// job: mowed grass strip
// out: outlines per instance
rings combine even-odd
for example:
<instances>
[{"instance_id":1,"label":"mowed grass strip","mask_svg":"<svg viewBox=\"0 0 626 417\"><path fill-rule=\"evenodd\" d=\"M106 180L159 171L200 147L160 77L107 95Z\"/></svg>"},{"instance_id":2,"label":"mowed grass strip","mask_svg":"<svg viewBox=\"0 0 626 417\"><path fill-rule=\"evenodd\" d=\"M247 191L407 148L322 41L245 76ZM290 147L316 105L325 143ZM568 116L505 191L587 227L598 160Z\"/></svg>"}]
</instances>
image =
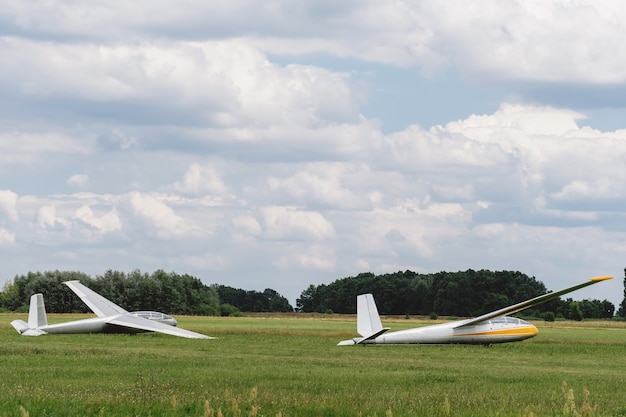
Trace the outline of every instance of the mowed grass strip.
<instances>
[{"instance_id":1,"label":"mowed grass strip","mask_svg":"<svg viewBox=\"0 0 626 417\"><path fill-rule=\"evenodd\" d=\"M180 327L219 337L215 340L191 340L156 334L126 335L55 335L23 338L10 327L9 322L24 315L1 314L0 322L0 416L48 415L79 416L92 415L115 416L355 416L626 416L626 322L536 323L540 331L538 336L527 341L490 347L453 345L435 346L369 346L337 347L338 340L355 336L355 317L335 315L295 315L230 318L206 317L177 317ZM383 322L394 330L433 323L428 320L383 318ZM80 315L51 315L50 322L89 317Z\"/></svg>"}]
</instances>

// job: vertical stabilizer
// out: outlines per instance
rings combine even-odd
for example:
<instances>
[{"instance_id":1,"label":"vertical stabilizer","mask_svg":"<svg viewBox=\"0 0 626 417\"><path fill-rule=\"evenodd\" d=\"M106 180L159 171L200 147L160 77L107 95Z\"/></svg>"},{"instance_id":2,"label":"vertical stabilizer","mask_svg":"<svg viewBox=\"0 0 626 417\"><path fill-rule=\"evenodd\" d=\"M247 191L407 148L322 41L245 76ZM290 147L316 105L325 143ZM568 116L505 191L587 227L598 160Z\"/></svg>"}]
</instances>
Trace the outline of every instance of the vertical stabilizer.
<instances>
[{"instance_id":1,"label":"vertical stabilizer","mask_svg":"<svg viewBox=\"0 0 626 417\"><path fill-rule=\"evenodd\" d=\"M47 319L43 297L44 296L40 293L31 296L30 303L29 315L28 320L28 327L31 329L36 329L43 326L47 326Z\"/></svg>"},{"instance_id":2,"label":"vertical stabilizer","mask_svg":"<svg viewBox=\"0 0 626 417\"><path fill-rule=\"evenodd\" d=\"M372 294L364 294L357 296L357 332L363 337L341 341L337 344L341 346L350 345L372 343L377 343L376 338L389 330L389 328L383 328L374 299Z\"/></svg>"},{"instance_id":3,"label":"vertical stabilizer","mask_svg":"<svg viewBox=\"0 0 626 417\"><path fill-rule=\"evenodd\" d=\"M383 328L374 299L372 294L364 294L357 297L357 332L364 337L368 337L373 334L380 332Z\"/></svg>"}]
</instances>

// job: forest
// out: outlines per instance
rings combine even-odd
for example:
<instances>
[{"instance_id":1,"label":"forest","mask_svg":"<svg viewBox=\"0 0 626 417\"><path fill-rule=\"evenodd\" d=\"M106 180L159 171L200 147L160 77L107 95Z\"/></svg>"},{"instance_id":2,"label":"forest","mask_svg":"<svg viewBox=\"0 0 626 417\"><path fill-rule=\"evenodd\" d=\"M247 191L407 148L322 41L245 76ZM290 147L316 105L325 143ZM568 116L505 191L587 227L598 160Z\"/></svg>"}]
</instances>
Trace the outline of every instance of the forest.
<instances>
[{"instance_id":1,"label":"forest","mask_svg":"<svg viewBox=\"0 0 626 417\"><path fill-rule=\"evenodd\" d=\"M61 282L72 280L78 280L99 294L129 311L156 310L170 314L193 315L237 315L242 311L257 312L294 311L287 299L271 289L267 289L263 292L242 290L220 285L207 286L199 279L189 275L184 275L158 270L150 274L135 270L130 273L108 270L103 275L93 278L81 272L65 271L29 272L25 275L19 275L5 285L0 295L0 308L5 310L27 312L31 294L43 293L47 312L55 313L88 312L87 306Z\"/></svg>"},{"instance_id":2,"label":"forest","mask_svg":"<svg viewBox=\"0 0 626 417\"><path fill-rule=\"evenodd\" d=\"M276 291L268 288L262 292L235 288L218 284L206 285L196 277L158 270L150 274L136 270L129 273L110 270L94 278L81 272L65 271L29 272L25 275L19 275L5 285L0 295L0 310L27 312L30 296L36 293L44 294L47 311L53 313L88 312L87 306L61 283L68 280L78 280L98 293L129 311L156 310L171 314L192 315L238 315L242 312L293 312L293 308L287 299ZM373 293L380 313L386 315L413 315L471 317L529 299L548 292L543 283L518 271L469 270L465 271L422 274L408 270L387 274L360 273L356 276L338 279L328 284L309 285L296 301L295 312L342 313L354 314L356 310L356 295L364 293ZM610 301L585 299L579 302L568 298L554 300L524 312L524 316L553 320L557 318L580 320L587 318L612 318L616 308ZM617 314L623 315L623 302Z\"/></svg>"},{"instance_id":3,"label":"forest","mask_svg":"<svg viewBox=\"0 0 626 417\"><path fill-rule=\"evenodd\" d=\"M422 274L407 270L389 274L377 275L366 273L337 280L329 284L310 285L297 300L297 310L305 312L355 313L356 308L355 294L373 293L380 313L388 315L418 315L472 317L544 294L548 291L543 283L518 271L495 271L483 270L475 271L470 269L466 271ZM550 319L559 318L578 320L585 318L611 318L615 312L615 306L607 300L590 300L576 301L569 298L563 300L557 299L538 306L536 309L523 312L524 316Z\"/></svg>"}]
</instances>

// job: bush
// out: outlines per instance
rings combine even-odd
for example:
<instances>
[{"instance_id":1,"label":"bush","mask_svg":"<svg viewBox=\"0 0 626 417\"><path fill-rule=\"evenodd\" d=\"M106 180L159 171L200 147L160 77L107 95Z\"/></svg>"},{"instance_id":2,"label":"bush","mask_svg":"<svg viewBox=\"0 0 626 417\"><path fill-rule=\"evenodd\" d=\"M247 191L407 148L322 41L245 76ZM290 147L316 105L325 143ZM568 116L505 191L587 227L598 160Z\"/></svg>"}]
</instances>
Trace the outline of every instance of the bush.
<instances>
[{"instance_id":1,"label":"bush","mask_svg":"<svg viewBox=\"0 0 626 417\"><path fill-rule=\"evenodd\" d=\"M224 317L241 317L242 315L241 311L237 308L233 306L230 304L225 303L220 305L220 315Z\"/></svg>"}]
</instances>

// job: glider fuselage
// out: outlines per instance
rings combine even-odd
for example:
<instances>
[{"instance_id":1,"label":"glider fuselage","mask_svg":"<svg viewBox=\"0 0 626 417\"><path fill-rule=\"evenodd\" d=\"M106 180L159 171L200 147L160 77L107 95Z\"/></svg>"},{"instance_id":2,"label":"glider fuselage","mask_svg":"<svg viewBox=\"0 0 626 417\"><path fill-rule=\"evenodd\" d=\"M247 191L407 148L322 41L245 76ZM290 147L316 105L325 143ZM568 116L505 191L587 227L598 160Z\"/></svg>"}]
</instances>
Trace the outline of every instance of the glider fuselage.
<instances>
[{"instance_id":1,"label":"glider fuselage","mask_svg":"<svg viewBox=\"0 0 626 417\"><path fill-rule=\"evenodd\" d=\"M500 317L482 323L465 327L459 327L465 320L433 325L386 333L374 339L362 342L366 344L447 344L451 343L460 344L492 344L519 341L533 337L539 332L535 326L521 319L510 317Z\"/></svg>"},{"instance_id":2,"label":"glider fuselage","mask_svg":"<svg viewBox=\"0 0 626 417\"><path fill-rule=\"evenodd\" d=\"M68 334L91 333L121 333L132 334L141 332L141 330L125 327L113 325L107 323L112 317L96 317L91 318L62 323L53 324L45 326L40 326L39 330L43 331L48 334Z\"/></svg>"}]
</instances>

